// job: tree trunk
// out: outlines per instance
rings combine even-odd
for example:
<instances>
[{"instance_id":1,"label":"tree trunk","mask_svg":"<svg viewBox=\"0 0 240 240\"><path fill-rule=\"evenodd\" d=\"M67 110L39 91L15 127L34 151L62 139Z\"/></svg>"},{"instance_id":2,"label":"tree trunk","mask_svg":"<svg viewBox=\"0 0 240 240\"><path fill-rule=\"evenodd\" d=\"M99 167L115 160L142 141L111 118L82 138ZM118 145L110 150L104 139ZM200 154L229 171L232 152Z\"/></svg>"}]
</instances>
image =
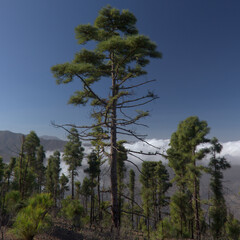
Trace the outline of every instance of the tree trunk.
<instances>
[{"instance_id":1,"label":"tree trunk","mask_svg":"<svg viewBox=\"0 0 240 240\"><path fill-rule=\"evenodd\" d=\"M72 170L71 179L72 177L71 181L72 179L72 199L74 199L74 170Z\"/></svg>"},{"instance_id":2,"label":"tree trunk","mask_svg":"<svg viewBox=\"0 0 240 240\"><path fill-rule=\"evenodd\" d=\"M115 228L119 228L119 212L118 195L118 191L117 172L117 167L116 150L117 146L116 141L116 122L114 118L114 116L112 120L111 135L111 178L111 192L112 210L112 217L113 223ZM115 109L115 111L113 110L115 113L116 111Z\"/></svg>"},{"instance_id":3,"label":"tree trunk","mask_svg":"<svg viewBox=\"0 0 240 240\"><path fill-rule=\"evenodd\" d=\"M98 208L99 222L102 220L102 215L101 206L101 202L100 187L100 173L98 176L98 184L97 188L98 194Z\"/></svg>"},{"instance_id":4,"label":"tree trunk","mask_svg":"<svg viewBox=\"0 0 240 240\"><path fill-rule=\"evenodd\" d=\"M195 238L196 240L200 240L201 238L200 227L199 210L199 202L198 204L199 198L198 200L199 192L199 188L198 184L197 175L196 177L194 173L194 194L193 198L194 196L193 202L194 200L194 208L195 212L194 210L195 224ZM194 166L196 169L196 160L194 160ZM193 157L195 154L195 149L193 152Z\"/></svg>"},{"instance_id":5,"label":"tree trunk","mask_svg":"<svg viewBox=\"0 0 240 240\"><path fill-rule=\"evenodd\" d=\"M199 207L198 200L199 202L198 195L198 185L196 177L195 176L194 183L194 195L195 211L195 226L196 236L196 240L200 240L201 236L200 235L200 229L199 214Z\"/></svg>"},{"instance_id":6,"label":"tree trunk","mask_svg":"<svg viewBox=\"0 0 240 240\"><path fill-rule=\"evenodd\" d=\"M93 220L93 188L91 185L91 192L90 207L90 228L92 226Z\"/></svg>"},{"instance_id":7,"label":"tree trunk","mask_svg":"<svg viewBox=\"0 0 240 240\"><path fill-rule=\"evenodd\" d=\"M23 198L23 194L22 179L22 164L23 160L24 144L24 140L25 140L24 136L22 136L22 140L21 151L20 155L19 170L19 189L21 196L22 200Z\"/></svg>"},{"instance_id":8,"label":"tree trunk","mask_svg":"<svg viewBox=\"0 0 240 240\"><path fill-rule=\"evenodd\" d=\"M112 106L111 111L112 109L111 116L111 140L110 155L111 181L111 200L112 206L111 211L113 224L116 229L119 229L120 225L119 224L119 212L118 195L118 191L117 170L117 146L116 125L116 119L117 115L116 110L116 104L117 104L116 100L113 100ZM116 84L116 80L114 74L114 55L112 52L111 56L112 64L112 98L116 96L117 94Z\"/></svg>"},{"instance_id":9,"label":"tree trunk","mask_svg":"<svg viewBox=\"0 0 240 240\"><path fill-rule=\"evenodd\" d=\"M131 215L132 229L134 229L134 212L133 214L134 206L134 199L132 199L131 202L131 211L132 209Z\"/></svg>"}]
</instances>

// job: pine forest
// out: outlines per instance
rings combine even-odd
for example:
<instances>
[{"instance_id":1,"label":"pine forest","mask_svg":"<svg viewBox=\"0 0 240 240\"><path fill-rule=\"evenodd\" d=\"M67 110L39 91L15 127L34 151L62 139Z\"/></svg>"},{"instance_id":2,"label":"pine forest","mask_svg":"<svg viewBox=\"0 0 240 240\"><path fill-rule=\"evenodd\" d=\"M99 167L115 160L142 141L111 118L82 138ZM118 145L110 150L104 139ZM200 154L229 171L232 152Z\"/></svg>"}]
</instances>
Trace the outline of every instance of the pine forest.
<instances>
[{"instance_id":1,"label":"pine forest","mask_svg":"<svg viewBox=\"0 0 240 240\"><path fill-rule=\"evenodd\" d=\"M155 43L148 36L140 34L136 26L137 18L128 10L119 10L108 5L100 10L93 24L82 24L75 27L75 35L79 49L70 61L51 65L52 80L63 88L73 82L78 84L79 88L69 96L69 104L79 108L79 123L66 122L62 124L57 120L52 123L53 127L66 132L67 140L63 152L55 151L48 157L39 137L34 130L21 138L21 147L16 156L8 162L0 157L0 215L1 239L20 239L24 240L41 239L105 239L172 240L176 239L215 240L240 240L240 222L226 203L224 188L224 171L231 168L229 161L221 154L222 145L216 137L209 137L210 131L207 121L201 119L197 116L190 116L180 122L173 133L167 151L150 144L145 136L146 119L150 118L148 103L155 101L161 96L156 95L154 89L155 80L147 78L148 66L152 60L161 62L162 54ZM137 141L152 147L152 152L139 151L127 148L127 143ZM81 126L81 110L85 107L90 109L89 123ZM203 175L208 177L208 195L201 193ZM158 161L151 160L151 156L158 156Z\"/></svg>"}]
</instances>

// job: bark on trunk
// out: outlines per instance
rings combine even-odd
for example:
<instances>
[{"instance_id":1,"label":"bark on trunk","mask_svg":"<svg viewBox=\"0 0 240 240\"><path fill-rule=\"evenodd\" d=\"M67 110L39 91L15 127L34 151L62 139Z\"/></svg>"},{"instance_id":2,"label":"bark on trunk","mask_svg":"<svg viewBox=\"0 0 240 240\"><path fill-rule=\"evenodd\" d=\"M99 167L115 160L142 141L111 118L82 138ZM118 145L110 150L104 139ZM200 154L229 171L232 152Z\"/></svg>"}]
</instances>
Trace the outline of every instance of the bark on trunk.
<instances>
[{"instance_id":1,"label":"bark on trunk","mask_svg":"<svg viewBox=\"0 0 240 240\"><path fill-rule=\"evenodd\" d=\"M119 229L119 212L118 195L118 191L117 170L117 145L116 124L116 116L117 118L116 107L117 102L115 98L112 103L111 114L111 146L110 155L111 181L111 196L112 210L111 208L112 218L113 224L116 229ZM116 82L114 68L115 70L114 61L114 52L113 54L112 52L110 57L112 61L112 97L114 97L117 95Z\"/></svg>"},{"instance_id":2,"label":"bark on trunk","mask_svg":"<svg viewBox=\"0 0 240 240\"><path fill-rule=\"evenodd\" d=\"M199 202L198 204L199 198L198 200L199 194L199 184L197 178L197 177L194 173L194 200L193 198L194 204L194 209L195 227L195 238L196 240L200 240L201 238L200 227L199 210ZM196 160L194 160L194 166L196 169ZM193 151L193 158L195 155L195 148Z\"/></svg>"},{"instance_id":3,"label":"bark on trunk","mask_svg":"<svg viewBox=\"0 0 240 240\"><path fill-rule=\"evenodd\" d=\"M19 188L21 196L22 200L23 198L23 194L22 179L22 166L23 158L24 146L24 142L25 138L26 137L22 136L22 140L21 151L20 155L19 170Z\"/></svg>"},{"instance_id":4,"label":"bark on trunk","mask_svg":"<svg viewBox=\"0 0 240 240\"><path fill-rule=\"evenodd\" d=\"M74 170L72 170L71 179L72 177L71 181L72 179L72 199L74 199Z\"/></svg>"},{"instance_id":5,"label":"bark on trunk","mask_svg":"<svg viewBox=\"0 0 240 240\"><path fill-rule=\"evenodd\" d=\"M99 221L103 220L102 219L101 203L100 186L100 175L98 175L98 185L97 189L98 193L98 209Z\"/></svg>"},{"instance_id":6,"label":"bark on trunk","mask_svg":"<svg viewBox=\"0 0 240 240\"><path fill-rule=\"evenodd\" d=\"M116 141L116 122L114 118L114 116L116 116L117 115L113 113L112 125L111 130L111 173L111 190L112 210L112 217L113 223L115 228L119 228L119 212L118 195L118 191L117 172L117 163L116 158L117 154L116 150L117 146ZM113 110L113 112L116 112L116 110Z\"/></svg>"},{"instance_id":7,"label":"bark on trunk","mask_svg":"<svg viewBox=\"0 0 240 240\"><path fill-rule=\"evenodd\" d=\"M200 238L200 230L199 215L199 211L198 196L198 183L196 178L195 176L194 183L194 193L195 209L195 223L196 239L199 240L200 240L201 236Z\"/></svg>"}]
</instances>

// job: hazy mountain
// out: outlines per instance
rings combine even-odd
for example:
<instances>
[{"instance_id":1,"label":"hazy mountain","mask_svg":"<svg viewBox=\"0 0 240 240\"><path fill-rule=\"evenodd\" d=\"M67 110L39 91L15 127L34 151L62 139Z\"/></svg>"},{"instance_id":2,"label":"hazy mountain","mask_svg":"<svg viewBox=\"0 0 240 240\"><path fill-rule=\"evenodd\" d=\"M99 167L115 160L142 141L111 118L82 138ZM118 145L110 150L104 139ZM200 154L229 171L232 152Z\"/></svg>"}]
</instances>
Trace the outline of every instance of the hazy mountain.
<instances>
[{"instance_id":1,"label":"hazy mountain","mask_svg":"<svg viewBox=\"0 0 240 240\"><path fill-rule=\"evenodd\" d=\"M8 131L0 131L0 154L3 158L4 162L8 162L12 156L18 156L18 155L20 151L22 139L23 134L19 133L15 133ZM54 151L56 150L63 151L66 141L64 141L55 137L47 136L42 136L44 137L40 137L40 141L43 146L45 151Z\"/></svg>"},{"instance_id":2,"label":"hazy mountain","mask_svg":"<svg viewBox=\"0 0 240 240\"><path fill-rule=\"evenodd\" d=\"M44 135L39 137L42 139L49 140L62 140L60 138L53 136Z\"/></svg>"}]
</instances>

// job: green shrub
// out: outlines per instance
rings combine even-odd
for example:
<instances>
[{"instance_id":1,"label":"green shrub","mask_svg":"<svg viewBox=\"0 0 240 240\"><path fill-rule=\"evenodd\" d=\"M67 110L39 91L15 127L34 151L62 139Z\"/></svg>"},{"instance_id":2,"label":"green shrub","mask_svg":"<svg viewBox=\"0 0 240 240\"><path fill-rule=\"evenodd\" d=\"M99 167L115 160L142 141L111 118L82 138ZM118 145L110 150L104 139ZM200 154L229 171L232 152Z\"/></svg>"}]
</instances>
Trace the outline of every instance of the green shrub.
<instances>
[{"instance_id":1,"label":"green shrub","mask_svg":"<svg viewBox=\"0 0 240 240\"><path fill-rule=\"evenodd\" d=\"M173 238L177 237L177 230L174 225L169 218L165 218L160 222L159 223L157 227L157 230L151 234L151 239L155 239L156 240L158 239Z\"/></svg>"},{"instance_id":2,"label":"green shrub","mask_svg":"<svg viewBox=\"0 0 240 240\"><path fill-rule=\"evenodd\" d=\"M240 236L240 222L236 219L230 214L228 217L227 221L225 225L226 229L226 233L229 240L238 240Z\"/></svg>"},{"instance_id":3,"label":"green shrub","mask_svg":"<svg viewBox=\"0 0 240 240\"><path fill-rule=\"evenodd\" d=\"M7 193L6 192L5 201L5 205L7 213L12 214L17 213L19 209L21 209L24 205L24 204L21 200L20 192L18 191L11 191Z\"/></svg>"},{"instance_id":4,"label":"green shrub","mask_svg":"<svg viewBox=\"0 0 240 240\"><path fill-rule=\"evenodd\" d=\"M39 194L29 199L28 202L27 206L21 209L17 215L15 223L14 223L12 232L15 234L18 239L27 240L32 240L35 235L40 232L41 232L50 226L50 217L48 213L53 205L53 201L50 196L50 194Z\"/></svg>"},{"instance_id":5,"label":"green shrub","mask_svg":"<svg viewBox=\"0 0 240 240\"><path fill-rule=\"evenodd\" d=\"M82 219L84 212L83 206L81 205L79 200L75 199L74 200L70 198L70 196L63 200L62 201L62 208L60 214L65 217L72 222L73 226L78 228L82 226Z\"/></svg>"}]
</instances>

